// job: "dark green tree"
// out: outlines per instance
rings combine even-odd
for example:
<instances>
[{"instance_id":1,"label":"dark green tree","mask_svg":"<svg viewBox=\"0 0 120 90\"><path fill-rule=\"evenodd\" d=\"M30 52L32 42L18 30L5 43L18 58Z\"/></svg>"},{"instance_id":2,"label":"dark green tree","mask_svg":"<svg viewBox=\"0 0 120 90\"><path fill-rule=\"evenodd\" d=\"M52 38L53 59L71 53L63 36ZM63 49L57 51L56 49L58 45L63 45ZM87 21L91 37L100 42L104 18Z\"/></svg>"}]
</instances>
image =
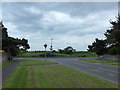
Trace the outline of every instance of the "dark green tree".
<instances>
[{"instance_id":1,"label":"dark green tree","mask_svg":"<svg viewBox=\"0 0 120 90\"><path fill-rule=\"evenodd\" d=\"M120 48L120 16L118 16L116 21L114 21L110 20L110 24L113 26L104 33L104 34L106 37L106 39L104 40L100 40L96 39L96 41L92 43L93 44L88 46L88 51L96 52L99 56L100 55L107 53L112 54L120 54L120 50L119 52Z\"/></svg>"},{"instance_id":2,"label":"dark green tree","mask_svg":"<svg viewBox=\"0 0 120 90\"><path fill-rule=\"evenodd\" d=\"M57 50L61 53L68 54L71 54L77 50L74 49L70 46L67 47L62 50L62 49Z\"/></svg>"},{"instance_id":3,"label":"dark green tree","mask_svg":"<svg viewBox=\"0 0 120 90\"><path fill-rule=\"evenodd\" d=\"M71 46L67 46L69 47L64 48L64 53L67 54L73 54L71 53L75 52L75 48L74 50Z\"/></svg>"},{"instance_id":4,"label":"dark green tree","mask_svg":"<svg viewBox=\"0 0 120 90\"><path fill-rule=\"evenodd\" d=\"M112 19L110 22L112 25L111 29L108 29L104 35L105 35L107 39L107 43L110 45L119 46L120 44L120 16L119 16L116 21L112 21Z\"/></svg>"},{"instance_id":5,"label":"dark green tree","mask_svg":"<svg viewBox=\"0 0 120 90\"><path fill-rule=\"evenodd\" d=\"M107 30L107 31L104 35L106 36L108 45L109 45L108 52L110 54L120 54L120 17L119 15L116 21L112 21L112 19L110 22L112 25L111 29Z\"/></svg>"},{"instance_id":6,"label":"dark green tree","mask_svg":"<svg viewBox=\"0 0 120 90\"><path fill-rule=\"evenodd\" d=\"M9 57L16 55L20 49L21 46L22 48L22 49L26 50L30 48L28 42L28 40L23 38L24 39L20 39L12 37L11 37L8 35L7 28L6 29L1 21L0 26L0 31L2 31L2 50L3 50L8 53Z\"/></svg>"},{"instance_id":7,"label":"dark green tree","mask_svg":"<svg viewBox=\"0 0 120 90\"><path fill-rule=\"evenodd\" d=\"M89 45L88 48L89 48L88 51L95 52L97 53L95 54L101 55L105 54L107 50L106 48L107 44L106 46L106 40L100 40L96 38L94 42L93 41L92 45Z\"/></svg>"}]
</instances>

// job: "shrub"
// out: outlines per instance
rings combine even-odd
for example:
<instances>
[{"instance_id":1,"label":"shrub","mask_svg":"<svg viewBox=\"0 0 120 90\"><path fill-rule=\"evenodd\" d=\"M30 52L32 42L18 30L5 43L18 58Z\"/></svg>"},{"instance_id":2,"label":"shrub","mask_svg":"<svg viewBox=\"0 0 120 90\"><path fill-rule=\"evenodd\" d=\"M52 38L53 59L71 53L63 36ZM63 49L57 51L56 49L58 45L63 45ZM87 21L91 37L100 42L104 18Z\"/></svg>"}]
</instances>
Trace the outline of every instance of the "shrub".
<instances>
[{"instance_id":1,"label":"shrub","mask_svg":"<svg viewBox=\"0 0 120 90\"><path fill-rule=\"evenodd\" d=\"M59 56L52 53L46 53L46 57L56 57ZM41 54L38 56L42 57L45 57L45 54Z\"/></svg>"},{"instance_id":2,"label":"shrub","mask_svg":"<svg viewBox=\"0 0 120 90\"><path fill-rule=\"evenodd\" d=\"M113 47L108 50L108 53L113 55L118 54L120 54L120 47L118 46L114 47Z\"/></svg>"}]
</instances>

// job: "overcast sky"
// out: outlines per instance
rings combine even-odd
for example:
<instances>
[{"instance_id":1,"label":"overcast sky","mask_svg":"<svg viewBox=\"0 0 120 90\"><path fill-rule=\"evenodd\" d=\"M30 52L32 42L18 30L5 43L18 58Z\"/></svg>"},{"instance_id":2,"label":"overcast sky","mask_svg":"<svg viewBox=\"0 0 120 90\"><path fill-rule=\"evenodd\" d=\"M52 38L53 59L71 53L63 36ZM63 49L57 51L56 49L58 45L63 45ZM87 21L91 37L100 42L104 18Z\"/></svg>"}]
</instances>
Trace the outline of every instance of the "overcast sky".
<instances>
[{"instance_id":1,"label":"overcast sky","mask_svg":"<svg viewBox=\"0 0 120 90\"><path fill-rule=\"evenodd\" d=\"M110 19L114 20L117 18L115 18L118 14L118 3L116 2L73 2L60 2L62 3L56 2L8 2L10 3L5 2L3 3L2 4L2 19L5 25L8 29L9 35L18 38L24 38L28 39L30 47L31 47L30 50L44 50L43 46L45 43L49 45L48 46L47 50L49 50L50 46L50 42L52 38L53 40L53 48L57 50L59 48L63 49L64 48L68 46L72 46L74 48L79 51L87 50L87 46L92 43L95 39L95 38L104 39L104 32L111 27L110 23L109 22Z\"/></svg>"}]
</instances>

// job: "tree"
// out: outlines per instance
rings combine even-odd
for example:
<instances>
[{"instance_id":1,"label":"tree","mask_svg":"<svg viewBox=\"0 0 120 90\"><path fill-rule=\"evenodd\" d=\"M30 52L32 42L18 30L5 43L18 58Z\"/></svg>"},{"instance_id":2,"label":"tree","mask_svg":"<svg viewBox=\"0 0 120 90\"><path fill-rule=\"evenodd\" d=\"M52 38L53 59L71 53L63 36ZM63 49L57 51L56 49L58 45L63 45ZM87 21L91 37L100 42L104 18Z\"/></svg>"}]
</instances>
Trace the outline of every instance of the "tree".
<instances>
[{"instance_id":1,"label":"tree","mask_svg":"<svg viewBox=\"0 0 120 90\"><path fill-rule=\"evenodd\" d=\"M67 54L71 54L77 50L74 49L70 46L67 47L63 49L65 50L59 49L58 51L61 53Z\"/></svg>"},{"instance_id":2,"label":"tree","mask_svg":"<svg viewBox=\"0 0 120 90\"><path fill-rule=\"evenodd\" d=\"M16 38L16 39L13 37L8 36L7 27L6 29L1 21L0 26L0 31L2 31L2 50L3 50L8 53L9 57L11 57L11 55L16 55L17 53L20 49L20 47L24 47L22 48L26 50L30 48L28 42L28 40L23 38L24 39L20 39Z\"/></svg>"},{"instance_id":3,"label":"tree","mask_svg":"<svg viewBox=\"0 0 120 90\"><path fill-rule=\"evenodd\" d=\"M64 48L64 53L67 54L71 54L76 50L71 47L72 46L67 46L69 47Z\"/></svg>"},{"instance_id":4,"label":"tree","mask_svg":"<svg viewBox=\"0 0 120 90\"><path fill-rule=\"evenodd\" d=\"M111 29L108 29L104 35L105 35L107 39L107 43L110 45L119 46L120 44L120 16L119 16L116 21L112 21L112 19L110 22L112 25Z\"/></svg>"},{"instance_id":5,"label":"tree","mask_svg":"<svg viewBox=\"0 0 120 90\"><path fill-rule=\"evenodd\" d=\"M105 54L107 50L106 47L106 40L100 40L96 38L95 40L96 41L91 44L93 45L89 45L88 48L89 48L88 51L95 52L96 52L96 54L100 55Z\"/></svg>"},{"instance_id":6,"label":"tree","mask_svg":"<svg viewBox=\"0 0 120 90\"><path fill-rule=\"evenodd\" d=\"M64 53L64 50L60 49L58 49L59 53Z\"/></svg>"},{"instance_id":7,"label":"tree","mask_svg":"<svg viewBox=\"0 0 120 90\"><path fill-rule=\"evenodd\" d=\"M96 39L96 41L91 44L93 45L88 45L88 49L89 47L88 51L96 52L99 56L100 55L107 53L112 54L120 54L120 50L119 52L120 48L120 16L118 16L116 21L114 21L110 20L110 24L112 24L112 25L111 29L109 29L103 34L107 37L106 38L105 40L100 40Z\"/></svg>"}]
</instances>

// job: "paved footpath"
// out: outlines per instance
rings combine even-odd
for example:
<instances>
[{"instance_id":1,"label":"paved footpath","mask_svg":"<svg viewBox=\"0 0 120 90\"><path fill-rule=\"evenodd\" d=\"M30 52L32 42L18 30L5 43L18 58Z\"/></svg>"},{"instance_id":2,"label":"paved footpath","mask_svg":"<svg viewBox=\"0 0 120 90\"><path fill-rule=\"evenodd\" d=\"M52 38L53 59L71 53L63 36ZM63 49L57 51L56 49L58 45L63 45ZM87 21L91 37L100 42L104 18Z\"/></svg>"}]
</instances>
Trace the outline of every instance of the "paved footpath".
<instances>
[{"instance_id":1,"label":"paved footpath","mask_svg":"<svg viewBox=\"0 0 120 90\"><path fill-rule=\"evenodd\" d=\"M18 60L14 61L13 63L2 69L2 82L4 82L7 77L12 73L19 63L21 61L16 61Z\"/></svg>"},{"instance_id":2,"label":"paved footpath","mask_svg":"<svg viewBox=\"0 0 120 90\"><path fill-rule=\"evenodd\" d=\"M118 83L120 80L117 79L119 79L118 77L120 74L120 67L116 66L108 65L97 63L92 63L78 60L80 59L78 58L47 58L46 60L53 61L54 61L60 64L65 65L69 67L74 68L83 72L85 72L100 78L113 82ZM45 60L44 58L29 58L29 60ZM27 59L25 58L17 58L17 60L26 60L24 59L28 60L28 57Z\"/></svg>"}]
</instances>

